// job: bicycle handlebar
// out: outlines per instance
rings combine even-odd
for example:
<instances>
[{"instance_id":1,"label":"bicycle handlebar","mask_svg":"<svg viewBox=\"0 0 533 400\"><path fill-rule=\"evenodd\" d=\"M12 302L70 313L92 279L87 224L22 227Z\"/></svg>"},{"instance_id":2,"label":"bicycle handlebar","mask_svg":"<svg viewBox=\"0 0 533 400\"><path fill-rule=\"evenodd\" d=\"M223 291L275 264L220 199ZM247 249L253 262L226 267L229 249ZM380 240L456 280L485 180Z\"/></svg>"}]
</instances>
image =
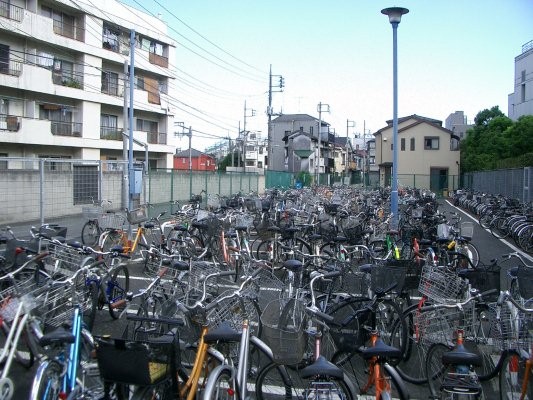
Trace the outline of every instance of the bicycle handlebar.
<instances>
[{"instance_id":1,"label":"bicycle handlebar","mask_svg":"<svg viewBox=\"0 0 533 400\"><path fill-rule=\"evenodd\" d=\"M501 291L497 301L497 307L501 307L504 301L509 301L517 308L521 311L527 313L533 313L533 308L527 308L522 305L513 298L509 291Z\"/></svg>"},{"instance_id":2,"label":"bicycle handlebar","mask_svg":"<svg viewBox=\"0 0 533 400\"><path fill-rule=\"evenodd\" d=\"M474 300L480 299L486 296L497 292L497 289L491 289L484 292L472 294L463 302L451 303L442 303L425 306L420 309L421 312L436 310L441 308L454 309L452 308L462 309L462 307ZM471 291L477 291L475 288Z\"/></svg>"}]
</instances>

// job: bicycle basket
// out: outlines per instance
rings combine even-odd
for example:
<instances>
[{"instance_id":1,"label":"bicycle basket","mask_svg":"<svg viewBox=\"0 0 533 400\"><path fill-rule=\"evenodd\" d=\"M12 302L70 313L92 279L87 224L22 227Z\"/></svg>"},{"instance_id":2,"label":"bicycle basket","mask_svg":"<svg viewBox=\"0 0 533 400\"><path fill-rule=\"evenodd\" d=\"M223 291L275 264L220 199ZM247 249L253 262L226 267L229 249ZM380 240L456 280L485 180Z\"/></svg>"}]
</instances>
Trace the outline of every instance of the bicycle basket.
<instances>
[{"instance_id":1,"label":"bicycle basket","mask_svg":"<svg viewBox=\"0 0 533 400\"><path fill-rule=\"evenodd\" d=\"M388 292L391 288L393 293L398 293L402 292L404 285L407 268L407 265L398 264L389 264L385 265L376 265L371 268L371 287L372 291L384 291Z\"/></svg>"},{"instance_id":2,"label":"bicycle basket","mask_svg":"<svg viewBox=\"0 0 533 400\"><path fill-rule=\"evenodd\" d=\"M518 268L517 277L520 296L525 300L533 299L533 286L531 283L533 280L533 268L527 267L521 264Z\"/></svg>"},{"instance_id":3,"label":"bicycle basket","mask_svg":"<svg viewBox=\"0 0 533 400\"><path fill-rule=\"evenodd\" d=\"M480 292L484 292L493 289L497 289L497 292L493 293L494 294L488 296L484 296L484 300L491 301L496 301L499 295L500 291L500 273L499 269L495 270L479 268L475 270L471 269L466 270L466 276L465 276L472 287L479 290Z\"/></svg>"},{"instance_id":4,"label":"bicycle basket","mask_svg":"<svg viewBox=\"0 0 533 400\"><path fill-rule=\"evenodd\" d=\"M307 336L304 330L306 323L305 305L301 301L293 299L277 299L268 303L261 315L261 320L263 327L263 338L273 351L273 361L277 363L289 365L299 363L303 358L306 346Z\"/></svg>"},{"instance_id":5,"label":"bicycle basket","mask_svg":"<svg viewBox=\"0 0 533 400\"><path fill-rule=\"evenodd\" d=\"M136 385L151 385L165 378L170 374L174 360L175 343L176 339L174 335L163 335L159 337L145 341L118 339L113 339L101 337L95 337L96 347L96 354L101 377L105 381Z\"/></svg>"},{"instance_id":6,"label":"bicycle basket","mask_svg":"<svg viewBox=\"0 0 533 400\"><path fill-rule=\"evenodd\" d=\"M130 224L139 224L148 220L148 211L146 205L143 205L138 208L127 212L127 219Z\"/></svg>"},{"instance_id":7,"label":"bicycle basket","mask_svg":"<svg viewBox=\"0 0 533 400\"><path fill-rule=\"evenodd\" d=\"M90 220L94 220L98 218L102 213L103 215L103 207L101 206L96 206L92 205L94 206L83 206L82 209L82 213L84 218Z\"/></svg>"},{"instance_id":8,"label":"bicycle basket","mask_svg":"<svg viewBox=\"0 0 533 400\"><path fill-rule=\"evenodd\" d=\"M421 294L438 303L448 303L451 301L461 300L464 296L467 285L466 280L458 276L455 271L443 266L433 266L430 264L424 264L422 270L419 287L419 291Z\"/></svg>"},{"instance_id":9,"label":"bicycle basket","mask_svg":"<svg viewBox=\"0 0 533 400\"><path fill-rule=\"evenodd\" d=\"M466 239L470 240L473 236L474 230L474 223L472 222L462 222L460 228L460 235Z\"/></svg>"},{"instance_id":10,"label":"bicycle basket","mask_svg":"<svg viewBox=\"0 0 533 400\"><path fill-rule=\"evenodd\" d=\"M495 332L493 336L496 345L502 350L530 349L533 337L530 331L533 326L533 315L530 313L525 313L513 307L504 302L500 308L499 319L492 317L493 329L491 332ZM495 302L488 305L495 315L498 306Z\"/></svg>"},{"instance_id":11,"label":"bicycle basket","mask_svg":"<svg viewBox=\"0 0 533 400\"><path fill-rule=\"evenodd\" d=\"M125 224L125 220L124 216L120 214L110 213L106 213L101 215L98 219L100 228L105 229L117 229L119 230L123 228Z\"/></svg>"}]
</instances>

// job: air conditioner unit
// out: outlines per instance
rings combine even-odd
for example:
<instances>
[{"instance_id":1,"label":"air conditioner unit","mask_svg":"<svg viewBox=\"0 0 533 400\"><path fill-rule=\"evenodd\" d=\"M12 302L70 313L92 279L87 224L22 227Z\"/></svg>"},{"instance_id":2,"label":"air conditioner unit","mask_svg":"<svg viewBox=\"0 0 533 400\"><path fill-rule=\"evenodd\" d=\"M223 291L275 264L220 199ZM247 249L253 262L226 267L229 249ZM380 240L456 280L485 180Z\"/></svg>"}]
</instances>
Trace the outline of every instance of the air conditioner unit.
<instances>
[{"instance_id":1,"label":"air conditioner unit","mask_svg":"<svg viewBox=\"0 0 533 400\"><path fill-rule=\"evenodd\" d=\"M121 53L124 55L129 56L129 49L122 49Z\"/></svg>"}]
</instances>

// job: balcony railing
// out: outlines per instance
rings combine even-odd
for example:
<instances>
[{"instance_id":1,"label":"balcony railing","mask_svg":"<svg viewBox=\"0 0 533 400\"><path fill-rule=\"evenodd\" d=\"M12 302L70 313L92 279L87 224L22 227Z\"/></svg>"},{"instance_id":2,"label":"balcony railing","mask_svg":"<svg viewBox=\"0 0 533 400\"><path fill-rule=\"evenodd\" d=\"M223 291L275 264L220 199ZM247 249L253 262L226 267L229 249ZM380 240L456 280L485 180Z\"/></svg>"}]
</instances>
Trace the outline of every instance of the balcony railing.
<instances>
[{"instance_id":1,"label":"balcony railing","mask_svg":"<svg viewBox=\"0 0 533 400\"><path fill-rule=\"evenodd\" d=\"M155 65L157 65L163 67L168 68L168 57L161 56L156 54L152 52L149 52L149 62Z\"/></svg>"},{"instance_id":2,"label":"balcony railing","mask_svg":"<svg viewBox=\"0 0 533 400\"><path fill-rule=\"evenodd\" d=\"M83 74L66 74L59 72L53 72L52 79L53 83L59 85L80 89L83 89Z\"/></svg>"},{"instance_id":3,"label":"balcony railing","mask_svg":"<svg viewBox=\"0 0 533 400\"><path fill-rule=\"evenodd\" d=\"M13 20L19 22L21 22L23 18L24 14L24 9L4 1L0 1L0 17L2 17Z\"/></svg>"},{"instance_id":4,"label":"balcony railing","mask_svg":"<svg viewBox=\"0 0 533 400\"><path fill-rule=\"evenodd\" d=\"M161 144L166 145L167 143L167 135L166 133L152 132L147 132L147 140L149 144Z\"/></svg>"},{"instance_id":5,"label":"balcony railing","mask_svg":"<svg viewBox=\"0 0 533 400\"><path fill-rule=\"evenodd\" d=\"M122 130L115 127L100 126L100 138L106 140L123 140Z\"/></svg>"},{"instance_id":6,"label":"balcony railing","mask_svg":"<svg viewBox=\"0 0 533 400\"><path fill-rule=\"evenodd\" d=\"M10 75L15 76L20 76L22 73L22 67L23 63L21 61L9 60L8 62L0 61L0 74Z\"/></svg>"},{"instance_id":7,"label":"balcony railing","mask_svg":"<svg viewBox=\"0 0 533 400\"><path fill-rule=\"evenodd\" d=\"M102 93L114 96L119 96L119 85L106 82L102 85L101 91Z\"/></svg>"},{"instance_id":8,"label":"balcony railing","mask_svg":"<svg viewBox=\"0 0 533 400\"><path fill-rule=\"evenodd\" d=\"M4 114L0 114L0 130L5 130L14 132L19 130L20 126L20 118L16 116Z\"/></svg>"},{"instance_id":9,"label":"balcony railing","mask_svg":"<svg viewBox=\"0 0 533 400\"><path fill-rule=\"evenodd\" d=\"M82 124L83 123L54 121L50 121L51 123L51 134L59 136L63 136L82 137Z\"/></svg>"}]
</instances>

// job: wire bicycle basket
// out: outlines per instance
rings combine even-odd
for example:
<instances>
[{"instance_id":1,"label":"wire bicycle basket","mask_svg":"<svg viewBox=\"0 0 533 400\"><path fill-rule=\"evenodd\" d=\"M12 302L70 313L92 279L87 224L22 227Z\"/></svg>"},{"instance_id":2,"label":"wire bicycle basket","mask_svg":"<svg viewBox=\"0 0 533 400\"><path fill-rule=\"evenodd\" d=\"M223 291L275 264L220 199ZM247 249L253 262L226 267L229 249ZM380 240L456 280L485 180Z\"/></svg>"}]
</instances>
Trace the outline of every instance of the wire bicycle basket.
<instances>
[{"instance_id":1,"label":"wire bicycle basket","mask_svg":"<svg viewBox=\"0 0 533 400\"><path fill-rule=\"evenodd\" d=\"M261 315L261 320L263 327L263 338L273 351L273 361L280 364L297 364L303 360L307 342L307 335L305 329L307 321L304 302L296 299L277 299L268 303Z\"/></svg>"}]
</instances>

